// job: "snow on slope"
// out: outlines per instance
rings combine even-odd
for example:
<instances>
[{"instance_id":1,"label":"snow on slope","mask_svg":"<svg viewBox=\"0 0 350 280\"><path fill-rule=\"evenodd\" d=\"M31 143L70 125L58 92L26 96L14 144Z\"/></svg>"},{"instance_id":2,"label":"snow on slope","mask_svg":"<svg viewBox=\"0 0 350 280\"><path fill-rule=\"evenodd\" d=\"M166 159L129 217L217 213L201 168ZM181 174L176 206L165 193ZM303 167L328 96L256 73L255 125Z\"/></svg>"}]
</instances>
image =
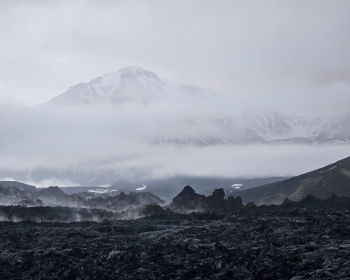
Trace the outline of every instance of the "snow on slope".
<instances>
[{"instance_id":1,"label":"snow on slope","mask_svg":"<svg viewBox=\"0 0 350 280\"><path fill-rule=\"evenodd\" d=\"M163 82L157 75L150 71L137 67L133 67L129 66L121 69L119 71L110 73L86 83L80 83L74 86L70 87L67 91L51 100L50 103L62 105L100 104L106 104L111 103L118 104L126 101L141 102L146 102L173 94L182 94L187 96L206 95L213 93L209 90L201 89L195 87L177 84L173 82Z\"/></svg>"},{"instance_id":2,"label":"snow on slope","mask_svg":"<svg viewBox=\"0 0 350 280\"><path fill-rule=\"evenodd\" d=\"M273 111L267 111L263 113L251 114L244 114L239 122L243 123L249 132L246 132L251 135L251 139L259 139L263 142L273 142L277 141L305 143L311 143L315 144L320 143L336 143L336 141L340 141L343 143L350 143L350 114L343 115L329 118L312 117L289 116Z\"/></svg>"},{"instance_id":3,"label":"snow on slope","mask_svg":"<svg viewBox=\"0 0 350 280\"><path fill-rule=\"evenodd\" d=\"M82 104L111 103L119 103L125 101L144 101L146 102L154 98L158 98L164 94L166 85L152 72L138 67L125 67L116 72L110 73L86 83L80 83L70 88L64 93L51 100L52 103L69 105Z\"/></svg>"},{"instance_id":4,"label":"snow on slope","mask_svg":"<svg viewBox=\"0 0 350 280\"><path fill-rule=\"evenodd\" d=\"M268 142L271 141L282 140L294 138L304 138L317 137L321 130L327 120L322 118L313 118L293 116L289 116L273 111L266 111L261 114L245 114L243 117L248 127L253 135L255 135L263 140Z\"/></svg>"},{"instance_id":5,"label":"snow on slope","mask_svg":"<svg viewBox=\"0 0 350 280\"><path fill-rule=\"evenodd\" d=\"M172 143L186 145L225 145L255 143L286 142L309 143L333 143L337 144L350 143L350 113L332 118L314 118L295 116L289 116L273 111L253 111L237 114L237 104L232 104L232 110L237 115L227 116L219 116L222 112L218 112L218 117L211 116L206 119L192 119L175 125L179 128L176 135L158 135L153 142L162 145ZM80 83L70 88L64 93L51 100L51 103L66 105L89 104L119 104L126 101L147 103L153 100L169 100L175 96L186 96L188 99L183 99L177 104L182 104L190 100L193 106L197 107L204 100L211 100L204 104L210 108L210 101L220 99L221 95L208 90L161 80L157 75L150 71L137 67L125 67L116 72L110 73L86 83ZM224 105L235 102L229 99ZM183 108L179 108L179 113L183 114Z\"/></svg>"}]
</instances>

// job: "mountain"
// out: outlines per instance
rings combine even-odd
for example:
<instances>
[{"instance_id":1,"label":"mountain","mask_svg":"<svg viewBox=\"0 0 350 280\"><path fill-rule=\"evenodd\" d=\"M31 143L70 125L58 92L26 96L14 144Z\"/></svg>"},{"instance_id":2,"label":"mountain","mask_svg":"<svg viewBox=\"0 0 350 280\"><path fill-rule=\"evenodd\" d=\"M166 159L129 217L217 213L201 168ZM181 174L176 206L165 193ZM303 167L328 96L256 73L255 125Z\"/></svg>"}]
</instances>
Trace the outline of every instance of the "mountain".
<instances>
[{"instance_id":1,"label":"mountain","mask_svg":"<svg viewBox=\"0 0 350 280\"><path fill-rule=\"evenodd\" d=\"M37 195L36 193L36 198L46 202L50 204L55 204L62 205L62 202L65 202L69 196L62 191L59 187L55 186L51 186L48 188L44 188L38 191Z\"/></svg>"},{"instance_id":2,"label":"mountain","mask_svg":"<svg viewBox=\"0 0 350 280\"><path fill-rule=\"evenodd\" d=\"M218 188L223 188L228 195L230 195L239 190L253 187L286 179L288 177L278 177L256 178L233 178L211 177L181 176L175 176L159 179L127 180L127 179L115 181L108 189L127 190L131 190L140 192L143 191L148 191L170 201L179 192L181 187L184 186L189 185L197 190L201 194L208 195ZM63 188L64 192L69 191L70 188Z\"/></svg>"},{"instance_id":3,"label":"mountain","mask_svg":"<svg viewBox=\"0 0 350 280\"><path fill-rule=\"evenodd\" d=\"M0 204L3 205L17 205L20 201L25 200L31 200L33 196L33 193L29 191L21 189L16 188L18 187L10 186L6 186L0 185Z\"/></svg>"},{"instance_id":4,"label":"mountain","mask_svg":"<svg viewBox=\"0 0 350 280\"><path fill-rule=\"evenodd\" d=\"M246 127L248 128L248 134L253 140L254 138L258 141L270 143L310 143L315 144L328 143L341 144L350 143L350 112L338 116L328 117L311 117L289 116L273 111L265 111L263 114L244 114L243 117L246 123Z\"/></svg>"},{"instance_id":5,"label":"mountain","mask_svg":"<svg viewBox=\"0 0 350 280\"><path fill-rule=\"evenodd\" d=\"M32 192L36 192L36 187L31 185L30 185L15 181L0 181L0 185L7 187L14 187L18 189L27 191Z\"/></svg>"},{"instance_id":6,"label":"mountain","mask_svg":"<svg viewBox=\"0 0 350 280\"><path fill-rule=\"evenodd\" d=\"M154 99L157 99L171 93L180 93L190 95L202 91L199 89L194 87L188 86L169 84L162 81L157 75L150 71L137 67L129 67L131 66L120 69L119 71L110 73L86 83L80 83L71 87L64 93L52 99L50 103L61 105L104 104L118 104L126 101L141 102L146 103ZM203 93L208 91L203 90Z\"/></svg>"},{"instance_id":7,"label":"mountain","mask_svg":"<svg viewBox=\"0 0 350 280\"><path fill-rule=\"evenodd\" d=\"M90 81L73 86L64 93L51 100L52 107L61 114L68 105L86 104L81 111L75 106L71 108L75 117L69 118L76 132L77 128L82 130L79 141L97 146L101 141L91 139L109 139L113 141L126 143L130 140L153 148L165 145L210 147L223 146L227 147L250 144L272 145L277 144L350 145L350 112L331 117L309 117L288 115L278 111L252 109L225 95L200 88L170 83L151 71L136 67L126 67L114 72L110 73ZM62 179L72 185L97 186L111 184L124 177L122 169L96 168L119 161L118 148L106 147L111 150L110 156L104 158L96 156L86 161L73 158L71 162L56 168L43 167L18 170L0 170L0 176L28 182L40 182L52 177ZM69 143L70 123L59 122L63 132L59 135L65 135ZM110 104L91 114L90 108L96 104ZM133 175L145 172L140 168L132 166ZM139 181L134 189L142 187L142 183L148 186L153 182ZM100 113L104 114L107 107L109 112L100 119ZM192 182L182 182L178 185L192 184ZM220 110L223 103L225 108L224 113ZM231 187L221 185L212 187ZM123 189L122 183L117 189ZM168 116L168 108L172 109ZM245 108L237 111L239 107ZM64 143L58 143L58 147Z\"/></svg>"},{"instance_id":8,"label":"mountain","mask_svg":"<svg viewBox=\"0 0 350 280\"><path fill-rule=\"evenodd\" d=\"M257 110L244 113L231 117L207 119L205 122L207 127L206 131L201 130L201 134L170 138L168 137L160 143L181 143L199 145L224 145L247 144L259 143L266 144L350 144L350 112L338 116L328 117L313 117L293 116L287 115L274 111L259 111Z\"/></svg>"},{"instance_id":9,"label":"mountain","mask_svg":"<svg viewBox=\"0 0 350 280\"><path fill-rule=\"evenodd\" d=\"M140 193L130 192L128 195L121 191L119 194L112 192L114 195L110 194L106 195L93 195L89 196L84 193L76 193L69 195L63 192L59 187L55 186L41 189L36 192L32 192L11 186L7 186L7 187L0 185L0 205L44 206L58 206L81 207L92 209L92 208L105 209L109 209L115 211L123 211L130 208L136 208L145 205L163 205L165 202L157 196L149 192L138 192ZM145 209L152 210L146 207Z\"/></svg>"},{"instance_id":10,"label":"mountain","mask_svg":"<svg viewBox=\"0 0 350 280\"><path fill-rule=\"evenodd\" d=\"M85 201L84 206L91 208L100 208L114 210L119 211L123 211L129 208L136 207L143 205L151 205L149 204L163 205L164 201L157 196L151 193L147 192L138 193L132 192L128 194L122 192L118 195L112 196L102 196L91 198Z\"/></svg>"},{"instance_id":11,"label":"mountain","mask_svg":"<svg viewBox=\"0 0 350 280\"><path fill-rule=\"evenodd\" d=\"M327 198L334 194L340 196L350 197L350 156L344 159L322 168L294 177L286 180L244 190L234 193L238 196L241 196L244 202L254 202L258 204L280 204L287 198L293 201L298 201L304 198L308 195L312 195L317 198Z\"/></svg>"},{"instance_id":12,"label":"mountain","mask_svg":"<svg viewBox=\"0 0 350 280\"><path fill-rule=\"evenodd\" d=\"M330 143L335 144L350 144L350 112L342 115L331 117L313 117L291 116L275 111L263 111L246 108L245 112L239 114L233 109L232 115L213 117L184 120L178 126L182 128L174 135L161 134L154 137L154 144L160 145L169 144L194 145L202 146L209 145L225 145L259 143L291 143L314 144ZM162 81L154 72L137 67L126 67L115 72L109 73L86 83L80 83L71 87L64 93L52 99L50 103L61 105L73 105L120 104L124 102L148 103L158 99L168 103L169 98L176 96L181 100L180 104L190 102L195 106L210 96L218 100L225 97L221 94L205 89ZM237 103L236 99L227 102Z\"/></svg>"}]
</instances>

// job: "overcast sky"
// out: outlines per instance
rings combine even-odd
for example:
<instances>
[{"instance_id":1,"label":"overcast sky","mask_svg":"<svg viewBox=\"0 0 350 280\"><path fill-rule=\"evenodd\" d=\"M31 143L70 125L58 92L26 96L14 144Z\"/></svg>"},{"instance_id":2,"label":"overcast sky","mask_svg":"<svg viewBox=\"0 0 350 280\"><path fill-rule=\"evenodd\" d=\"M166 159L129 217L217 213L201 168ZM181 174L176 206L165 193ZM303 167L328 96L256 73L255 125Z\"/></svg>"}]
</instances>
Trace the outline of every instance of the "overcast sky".
<instances>
[{"instance_id":1,"label":"overcast sky","mask_svg":"<svg viewBox=\"0 0 350 280\"><path fill-rule=\"evenodd\" d=\"M127 173L142 170L152 176L159 177L177 174L217 176L250 176L295 175L318 168L347 156L348 146L282 146L268 147L259 145L228 147L221 146L195 147L155 146L148 143L157 135L176 134L176 121L188 116L231 112L240 107L258 106L288 114L316 116L341 114L350 111L350 1L344 0L277 0L273 1L173 0L142 1L90 0L0 0L0 157L0 170L10 171L1 173L0 177L10 178L17 171L32 173L33 169L48 168L57 169L87 165L87 170L123 170ZM71 111L60 108L53 109L42 105L77 83L84 82L131 65L150 70L163 79L210 89L228 95L218 100L215 94L209 99L179 111L171 100L151 107L113 108L100 111ZM63 178L47 178L42 184L59 184ZM64 184L78 184L76 180ZM180 99L175 105L184 104Z\"/></svg>"},{"instance_id":2,"label":"overcast sky","mask_svg":"<svg viewBox=\"0 0 350 280\"><path fill-rule=\"evenodd\" d=\"M152 71L162 78L170 79L182 83L204 87L245 99L251 102L297 113L331 114L346 111L350 100L350 16L350 2L346 0L274 1L182 1L94 1L90 0L60 1L22 0L0 1L0 103L35 104L48 101L79 82L87 82L94 78L130 65L139 66Z\"/></svg>"}]
</instances>

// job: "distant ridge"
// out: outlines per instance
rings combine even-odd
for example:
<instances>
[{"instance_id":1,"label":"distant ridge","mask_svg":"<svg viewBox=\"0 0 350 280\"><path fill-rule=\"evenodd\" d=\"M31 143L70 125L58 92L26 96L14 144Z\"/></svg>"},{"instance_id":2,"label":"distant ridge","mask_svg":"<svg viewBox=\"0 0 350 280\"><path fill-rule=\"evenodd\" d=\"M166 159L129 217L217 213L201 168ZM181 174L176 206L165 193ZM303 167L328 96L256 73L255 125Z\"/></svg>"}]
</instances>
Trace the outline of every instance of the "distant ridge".
<instances>
[{"instance_id":1,"label":"distant ridge","mask_svg":"<svg viewBox=\"0 0 350 280\"><path fill-rule=\"evenodd\" d=\"M34 186L23 183L16 181L0 181L0 185L1 185L5 187L14 187L21 190L25 190L27 191L34 192L36 191L36 187Z\"/></svg>"},{"instance_id":2,"label":"distant ridge","mask_svg":"<svg viewBox=\"0 0 350 280\"><path fill-rule=\"evenodd\" d=\"M298 201L304 198L308 195L312 195L315 197L324 199L330 197L333 193L340 196L350 197L350 157L346 158L324 167L286 180L236 192L235 195L240 195L245 203L252 201L259 204L280 204L287 198L293 201Z\"/></svg>"}]
</instances>

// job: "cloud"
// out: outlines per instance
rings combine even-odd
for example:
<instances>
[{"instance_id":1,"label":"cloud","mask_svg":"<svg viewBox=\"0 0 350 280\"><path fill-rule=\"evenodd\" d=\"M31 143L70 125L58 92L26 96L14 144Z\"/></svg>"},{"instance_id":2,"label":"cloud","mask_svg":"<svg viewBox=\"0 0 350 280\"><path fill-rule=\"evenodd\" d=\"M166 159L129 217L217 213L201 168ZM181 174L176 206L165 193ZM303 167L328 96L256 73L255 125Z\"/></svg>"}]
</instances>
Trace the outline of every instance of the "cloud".
<instances>
[{"instance_id":1,"label":"cloud","mask_svg":"<svg viewBox=\"0 0 350 280\"><path fill-rule=\"evenodd\" d=\"M115 71L127 65L136 65L152 70L162 77L176 80L182 83L203 86L244 99L269 102L271 106L288 108L287 104L296 102L306 96L317 100L325 88L337 84L345 85L341 93L349 102L349 82L350 58L348 51L350 44L348 33L350 22L347 12L350 6L347 1L269 1L265 2L227 1L164 1L160 2L150 1L48 1L20 1L0 4L0 34L2 41L0 48L0 97L2 101L32 104L46 101L63 92L69 87L80 82L85 82L111 71ZM307 100L308 110L313 109L312 101ZM343 102L334 102L337 106L342 106Z\"/></svg>"},{"instance_id":2,"label":"cloud","mask_svg":"<svg viewBox=\"0 0 350 280\"><path fill-rule=\"evenodd\" d=\"M165 138L209 136L224 137L223 132L217 129L217 123L206 122L210 118L219 118L228 113L228 110L217 111L217 107L224 103L202 103L195 108L182 97L147 104L137 103L126 103L114 106L79 106L65 107L49 105L32 107L0 106L1 120L0 125L2 132L0 153L2 160L0 164L0 176L13 178L41 186L56 185L73 185L84 184L91 185L110 184L121 178L159 178L180 175L237 177L255 177L296 175L331 163L348 155L348 146L266 145L216 145L202 146L165 143L159 140ZM232 110L230 115L239 114Z\"/></svg>"},{"instance_id":3,"label":"cloud","mask_svg":"<svg viewBox=\"0 0 350 280\"><path fill-rule=\"evenodd\" d=\"M101 179L92 170L105 170L105 182L114 176L137 174L153 176L167 176L176 173L258 176L301 173L347 156L346 147L264 146L239 146L181 147L174 145L154 145L161 138L167 137L208 135L221 133L214 124L205 121L210 118L221 118L242 112L247 108L267 108L295 115L332 115L346 112L350 103L350 55L349 18L350 2L337 0L285 1L213 1L207 0L179 1L38 1L0 1L0 128L2 132L0 139L0 168L9 172L5 177L28 174L40 181L45 179L35 169L56 170L52 178L61 178L58 171L72 173L76 165L76 174L93 183ZM22 107L46 102L79 82L87 82L108 72L115 71L127 65L141 66L154 72L162 78L199 86L223 92L225 96L212 95L187 102L175 97L165 102L155 102L147 106L126 104L108 108L55 108L42 105ZM79 182L71 173L71 183Z\"/></svg>"},{"instance_id":4,"label":"cloud","mask_svg":"<svg viewBox=\"0 0 350 280\"><path fill-rule=\"evenodd\" d=\"M218 146L196 147L192 146L182 147L175 147L170 145L165 147L161 147L157 146L149 147L140 146L136 147L138 153L131 157L126 157L122 160L111 161L108 165L103 165L103 168L114 170L119 168L130 169L148 167L150 174L154 177L159 178L176 175L203 176L244 177L290 176L300 174L326 165L343 158L347 155L347 147L342 146L324 147L326 146L312 147L305 145L288 145L266 146L261 145L227 146Z\"/></svg>"}]
</instances>

